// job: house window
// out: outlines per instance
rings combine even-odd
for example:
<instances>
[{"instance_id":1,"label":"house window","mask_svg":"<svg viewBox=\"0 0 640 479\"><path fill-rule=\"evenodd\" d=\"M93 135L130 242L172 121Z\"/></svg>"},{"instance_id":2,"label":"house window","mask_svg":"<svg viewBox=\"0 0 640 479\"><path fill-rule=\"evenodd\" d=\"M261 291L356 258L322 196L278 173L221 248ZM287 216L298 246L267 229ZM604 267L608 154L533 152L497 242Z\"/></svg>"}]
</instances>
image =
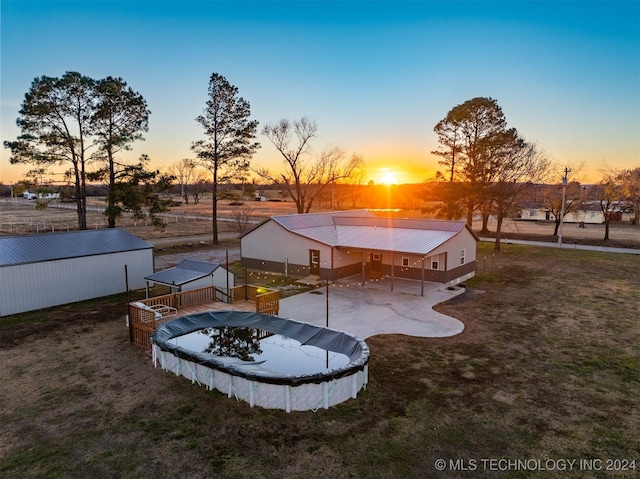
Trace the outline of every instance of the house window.
<instances>
[{"instance_id":1,"label":"house window","mask_svg":"<svg viewBox=\"0 0 640 479\"><path fill-rule=\"evenodd\" d=\"M380 261L381 259L381 255L378 253L374 253L373 256L373 260L376 261Z\"/></svg>"},{"instance_id":2,"label":"house window","mask_svg":"<svg viewBox=\"0 0 640 479\"><path fill-rule=\"evenodd\" d=\"M461 249L461 251L460 264L463 265L465 264L465 249Z\"/></svg>"},{"instance_id":3,"label":"house window","mask_svg":"<svg viewBox=\"0 0 640 479\"><path fill-rule=\"evenodd\" d=\"M435 270L439 270L438 269L439 266L438 261L432 261L431 265L431 269Z\"/></svg>"},{"instance_id":4,"label":"house window","mask_svg":"<svg viewBox=\"0 0 640 479\"><path fill-rule=\"evenodd\" d=\"M404 267L408 267L409 265L409 258L407 257L402 257L402 266Z\"/></svg>"}]
</instances>

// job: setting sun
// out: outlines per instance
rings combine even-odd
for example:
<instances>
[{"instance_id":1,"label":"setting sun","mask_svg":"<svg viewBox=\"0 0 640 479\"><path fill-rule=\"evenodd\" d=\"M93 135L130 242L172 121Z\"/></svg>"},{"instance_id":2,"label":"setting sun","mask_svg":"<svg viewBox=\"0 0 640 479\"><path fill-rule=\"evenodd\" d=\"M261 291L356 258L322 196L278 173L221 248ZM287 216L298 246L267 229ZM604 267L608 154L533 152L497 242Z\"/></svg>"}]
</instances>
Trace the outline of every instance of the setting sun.
<instances>
[{"instance_id":1,"label":"setting sun","mask_svg":"<svg viewBox=\"0 0 640 479\"><path fill-rule=\"evenodd\" d=\"M389 171L385 168L386 169L382 169L381 174L378 180L378 183L381 184L388 185L397 184L397 180L395 175L393 172Z\"/></svg>"}]
</instances>

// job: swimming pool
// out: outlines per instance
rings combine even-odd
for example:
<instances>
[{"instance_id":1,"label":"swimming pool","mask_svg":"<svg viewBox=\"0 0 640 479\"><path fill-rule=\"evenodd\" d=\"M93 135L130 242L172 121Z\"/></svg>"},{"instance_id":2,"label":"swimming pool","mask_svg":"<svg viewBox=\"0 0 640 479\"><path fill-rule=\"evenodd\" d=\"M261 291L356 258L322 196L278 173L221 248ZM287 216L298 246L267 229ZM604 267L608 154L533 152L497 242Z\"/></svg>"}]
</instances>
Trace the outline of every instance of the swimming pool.
<instances>
[{"instance_id":1,"label":"swimming pool","mask_svg":"<svg viewBox=\"0 0 640 479\"><path fill-rule=\"evenodd\" d=\"M153 364L211 389L215 389L237 399L246 401L252 406L291 411L319 410L357 397L358 392L367 385L369 349L364 341L350 334L271 315L249 312L228 311L202 313L181 317L160 326L152 335Z\"/></svg>"}]
</instances>

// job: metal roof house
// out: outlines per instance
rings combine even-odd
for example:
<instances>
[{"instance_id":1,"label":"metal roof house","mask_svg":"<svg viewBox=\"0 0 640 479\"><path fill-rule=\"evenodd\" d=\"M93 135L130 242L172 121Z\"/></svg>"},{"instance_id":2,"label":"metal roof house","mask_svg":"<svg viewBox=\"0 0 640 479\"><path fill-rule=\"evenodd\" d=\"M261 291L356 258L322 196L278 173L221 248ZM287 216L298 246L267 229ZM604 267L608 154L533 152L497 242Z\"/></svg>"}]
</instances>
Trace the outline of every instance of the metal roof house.
<instances>
[{"instance_id":1,"label":"metal roof house","mask_svg":"<svg viewBox=\"0 0 640 479\"><path fill-rule=\"evenodd\" d=\"M380 218L365 209L323 213L274 216L241 236L241 259L243 267L300 276L317 275L324 279L334 280L359 274L364 282L365 277L387 276L450 284L456 284L476 275L476 245L478 238L464 221L451 221L423 219Z\"/></svg>"},{"instance_id":2,"label":"metal roof house","mask_svg":"<svg viewBox=\"0 0 640 479\"><path fill-rule=\"evenodd\" d=\"M174 267L163 270L145 277L147 284L147 298L150 284L155 284L169 287L171 293L179 292L213 286L220 290L224 291L228 294L230 288L235 287L235 276L225 268L218 263L214 263L185 259Z\"/></svg>"},{"instance_id":3,"label":"metal roof house","mask_svg":"<svg viewBox=\"0 0 640 479\"><path fill-rule=\"evenodd\" d=\"M578 207L566 213L563 220L566 223L602 224L606 221L599 202L594 201L592 202L582 202ZM549 208L539 203L530 203L522 206L519 213L520 219L525 220L538 220L554 221L555 219ZM610 212L614 221L630 221L632 216L625 202L615 202L611 207Z\"/></svg>"},{"instance_id":4,"label":"metal roof house","mask_svg":"<svg viewBox=\"0 0 640 479\"><path fill-rule=\"evenodd\" d=\"M0 317L124 292L128 289L139 289L145 286L144 277L154 271L153 246L122 229L105 229L41 234L0 238Z\"/></svg>"}]
</instances>

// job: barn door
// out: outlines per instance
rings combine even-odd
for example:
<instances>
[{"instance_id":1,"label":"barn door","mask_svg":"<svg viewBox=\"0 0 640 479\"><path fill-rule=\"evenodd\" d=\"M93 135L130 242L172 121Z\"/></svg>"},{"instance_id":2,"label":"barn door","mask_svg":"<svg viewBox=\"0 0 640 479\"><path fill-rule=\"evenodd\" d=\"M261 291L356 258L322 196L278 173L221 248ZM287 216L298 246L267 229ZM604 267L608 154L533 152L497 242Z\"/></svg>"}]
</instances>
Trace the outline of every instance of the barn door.
<instances>
[{"instance_id":1,"label":"barn door","mask_svg":"<svg viewBox=\"0 0 640 479\"><path fill-rule=\"evenodd\" d=\"M319 275L320 265L320 250L309 250L309 264L310 274L315 275Z\"/></svg>"}]
</instances>

